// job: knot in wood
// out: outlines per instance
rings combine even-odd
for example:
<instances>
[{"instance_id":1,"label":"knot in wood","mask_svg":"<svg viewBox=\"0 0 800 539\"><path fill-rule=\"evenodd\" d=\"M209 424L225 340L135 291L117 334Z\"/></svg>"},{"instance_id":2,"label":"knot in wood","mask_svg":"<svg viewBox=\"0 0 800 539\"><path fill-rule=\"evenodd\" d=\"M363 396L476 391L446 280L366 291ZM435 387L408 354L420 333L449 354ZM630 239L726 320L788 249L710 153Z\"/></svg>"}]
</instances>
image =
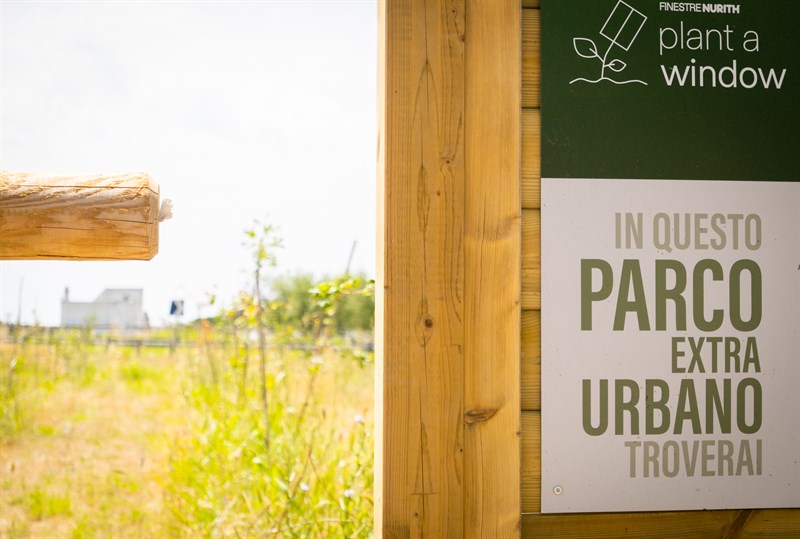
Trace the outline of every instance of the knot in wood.
<instances>
[{"instance_id":1,"label":"knot in wood","mask_svg":"<svg viewBox=\"0 0 800 539\"><path fill-rule=\"evenodd\" d=\"M416 326L415 330L418 341L421 346L427 346L428 343L433 333L434 319L428 311L427 308L427 300L422 300L416 322Z\"/></svg>"},{"instance_id":2,"label":"knot in wood","mask_svg":"<svg viewBox=\"0 0 800 539\"><path fill-rule=\"evenodd\" d=\"M497 409L486 408L488 409L479 409L468 411L465 415L465 420L466 424L471 425L477 423L486 421L492 418L496 413Z\"/></svg>"}]
</instances>

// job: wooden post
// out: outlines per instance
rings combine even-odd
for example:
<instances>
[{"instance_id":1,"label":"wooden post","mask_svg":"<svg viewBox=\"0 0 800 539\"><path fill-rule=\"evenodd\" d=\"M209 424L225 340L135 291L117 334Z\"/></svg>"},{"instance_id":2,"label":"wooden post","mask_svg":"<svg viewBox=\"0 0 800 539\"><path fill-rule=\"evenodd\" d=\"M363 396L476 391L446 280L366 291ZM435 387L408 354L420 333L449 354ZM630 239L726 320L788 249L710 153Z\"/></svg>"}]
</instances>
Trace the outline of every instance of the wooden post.
<instances>
[{"instance_id":1,"label":"wooden post","mask_svg":"<svg viewBox=\"0 0 800 539\"><path fill-rule=\"evenodd\" d=\"M379 235L376 337L376 537L518 537L520 532L519 350L520 312L520 33L520 0L388 0L379 3L379 86L378 225Z\"/></svg>"},{"instance_id":2,"label":"wooden post","mask_svg":"<svg viewBox=\"0 0 800 539\"><path fill-rule=\"evenodd\" d=\"M24 173L0 172L0 259L139 260L150 260L158 251L159 187L147 174L67 176L37 175Z\"/></svg>"},{"instance_id":3,"label":"wooden post","mask_svg":"<svg viewBox=\"0 0 800 539\"><path fill-rule=\"evenodd\" d=\"M521 156L520 22L521 10L519 0L467 0L466 34L466 114L465 311L465 403L467 422L465 441L465 537L505 538L516 537L520 534L520 313L521 260L520 241L521 220L520 201ZM470 420L485 415L478 422Z\"/></svg>"},{"instance_id":4,"label":"wooden post","mask_svg":"<svg viewBox=\"0 0 800 539\"><path fill-rule=\"evenodd\" d=\"M377 325L379 332L377 351L376 409L378 462L377 477L376 533L377 537L464 537L464 512L464 254L463 235L465 178L464 163L464 0L390 0L380 4L380 34L383 44L379 63L382 74L380 102L381 146L379 181L379 236Z\"/></svg>"}]
</instances>

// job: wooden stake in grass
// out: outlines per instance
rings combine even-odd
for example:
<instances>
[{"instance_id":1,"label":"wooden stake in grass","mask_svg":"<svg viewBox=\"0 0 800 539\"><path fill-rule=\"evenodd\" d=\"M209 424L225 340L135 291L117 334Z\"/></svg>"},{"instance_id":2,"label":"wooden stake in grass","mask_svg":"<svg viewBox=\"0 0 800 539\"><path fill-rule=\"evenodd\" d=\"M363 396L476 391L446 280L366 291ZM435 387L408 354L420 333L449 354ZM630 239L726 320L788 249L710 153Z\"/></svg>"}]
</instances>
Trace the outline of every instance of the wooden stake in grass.
<instances>
[{"instance_id":1,"label":"wooden stake in grass","mask_svg":"<svg viewBox=\"0 0 800 539\"><path fill-rule=\"evenodd\" d=\"M161 207L159 197L159 187L147 174L91 175L47 175L13 172L0 172L0 259L134 260L148 260L157 254L159 221L170 216L169 200Z\"/></svg>"}]
</instances>

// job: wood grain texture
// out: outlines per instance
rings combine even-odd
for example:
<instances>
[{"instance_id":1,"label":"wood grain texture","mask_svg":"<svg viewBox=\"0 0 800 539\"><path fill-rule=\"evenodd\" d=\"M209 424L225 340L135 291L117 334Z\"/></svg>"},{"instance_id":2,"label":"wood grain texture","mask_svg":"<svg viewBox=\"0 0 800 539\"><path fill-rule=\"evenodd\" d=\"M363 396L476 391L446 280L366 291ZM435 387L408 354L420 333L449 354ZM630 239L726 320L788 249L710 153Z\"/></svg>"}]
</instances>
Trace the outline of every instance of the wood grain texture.
<instances>
[{"instance_id":1,"label":"wood grain texture","mask_svg":"<svg viewBox=\"0 0 800 539\"><path fill-rule=\"evenodd\" d=\"M521 407L522 411L541 410L541 311L522 311L521 338Z\"/></svg>"},{"instance_id":2,"label":"wood grain texture","mask_svg":"<svg viewBox=\"0 0 800 539\"><path fill-rule=\"evenodd\" d=\"M522 9L522 71L521 75L522 85L522 106L526 108L540 108L541 104L541 54L540 9Z\"/></svg>"},{"instance_id":3,"label":"wood grain texture","mask_svg":"<svg viewBox=\"0 0 800 539\"><path fill-rule=\"evenodd\" d=\"M519 476L520 472L520 201L519 186L521 172L520 139L521 135L520 54L520 0L467 0L466 115L465 276L465 408L467 415L485 410L487 419L468 423L465 434L465 537L498 538L518 537L520 532Z\"/></svg>"},{"instance_id":4,"label":"wood grain texture","mask_svg":"<svg viewBox=\"0 0 800 539\"><path fill-rule=\"evenodd\" d=\"M622 537L664 539L706 538L711 539L745 539L768 538L794 539L800 536L800 509L784 509L780 510L738 510L643 513L555 515L523 515L523 537L553 537L582 539L587 537L612 539Z\"/></svg>"},{"instance_id":5,"label":"wood grain texture","mask_svg":"<svg viewBox=\"0 0 800 539\"><path fill-rule=\"evenodd\" d=\"M521 417L521 441L522 467L520 487L521 493L521 509L523 513L540 513L541 507L541 414L537 412L522 412ZM524 525L522 537L531 537L524 533Z\"/></svg>"},{"instance_id":6,"label":"wood grain texture","mask_svg":"<svg viewBox=\"0 0 800 539\"><path fill-rule=\"evenodd\" d=\"M379 249L376 358L379 379L376 384L378 454L376 522L376 535L386 537L464 537L464 202L465 180L464 151L464 57L465 7L463 0L398 0L380 4L381 72L379 168Z\"/></svg>"},{"instance_id":7,"label":"wood grain texture","mask_svg":"<svg viewBox=\"0 0 800 539\"><path fill-rule=\"evenodd\" d=\"M521 185L522 209L539 209L541 205L540 189L541 183L541 159L540 155L541 135L541 117L539 109L523 109L522 114L522 170Z\"/></svg>"},{"instance_id":8,"label":"wood grain texture","mask_svg":"<svg viewBox=\"0 0 800 539\"><path fill-rule=\"evenodd\" d=\"M521 418L522 454L520 485L521 506L522 512L540 512L541 480L541 416L539 410L541 406L541 315L539 311L541 302L540 280L541 256L540 244L541 168L541 115L538 109L541 105L540 14L539 9L522 9L522 74L522 139L521 206L523 210L521 241L522 245L521 300L522 306L521 343ZM523 514L521 537L545 537L549 535L531 531L529 517ZM539 8L539 0L523 0L523 8Z\"/></svg>"},{"instance_id":9,"label":"wood grain texture","mask_svg":"<svg viewBox=\"0 0 800 539\"><path fill-rule=\"evenodd\" d=\"M150 260L158 251L159 187L147 174L95 175L82 175L63 176L5 172L0 172L0 259L136 260Z\"/></svg>"},{"instance_id":10,"label":"wood grain texture","mask_svg":"<svg viewBox=\"0 0 800 539\"><path fill-rule=\"evenodd\" d=\"M740 538L800 538L800 508L795 509L784 509L754 510L742 518L738 519L738 528L731 527L730 530L734 532L738 531ZM734 537L732 532L727 536Z\"/></svg>"},{"instance_id":11,"label":"wood grain texture","mask_svg":"<svg viewBox=\"0 0 800 539\"><path fill-rule=\"evenodd\" d=\"M521 298L523 310L540 310L541 298L541 253L540 249L541 219L539 210L522 210L522 293Z\"/></svg>"},{"instance_id":12,"label":"wood grain texture","mask_svg":"<svg viewBox=\"0 0 800 539\"><path fill-rule=\"evenodd\" d=\"M377 312L376 457L376 533L384 537L516 537L520 536L519 457L520 281L520 139L521 135L520 58L520 0L399 0L379 4L380 52L379 227L382 231L379 247Z\"/></svg>"}]
</instances>

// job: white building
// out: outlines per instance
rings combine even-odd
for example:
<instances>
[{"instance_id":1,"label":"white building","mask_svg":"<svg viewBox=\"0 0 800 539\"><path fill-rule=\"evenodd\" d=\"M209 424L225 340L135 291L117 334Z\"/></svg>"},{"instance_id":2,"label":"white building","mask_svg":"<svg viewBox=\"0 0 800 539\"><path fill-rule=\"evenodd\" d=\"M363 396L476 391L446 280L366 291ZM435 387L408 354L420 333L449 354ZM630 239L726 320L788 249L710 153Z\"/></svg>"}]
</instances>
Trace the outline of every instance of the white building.
<instances>
[{"instance_id":1,"label":"white building","mask_svg":"<svg viewBox=\"0 0 800 539\"><path fill-rule=\"evenodd\" d=\"M143 310L143 289L106 289L92 302L72 302L69 298L69 292L67 288L61 303L61 327L82 327L89 324L98 329L113 329L124 330L141 329L149 327L147 316Z\"/></svg>"}]
</instances>

